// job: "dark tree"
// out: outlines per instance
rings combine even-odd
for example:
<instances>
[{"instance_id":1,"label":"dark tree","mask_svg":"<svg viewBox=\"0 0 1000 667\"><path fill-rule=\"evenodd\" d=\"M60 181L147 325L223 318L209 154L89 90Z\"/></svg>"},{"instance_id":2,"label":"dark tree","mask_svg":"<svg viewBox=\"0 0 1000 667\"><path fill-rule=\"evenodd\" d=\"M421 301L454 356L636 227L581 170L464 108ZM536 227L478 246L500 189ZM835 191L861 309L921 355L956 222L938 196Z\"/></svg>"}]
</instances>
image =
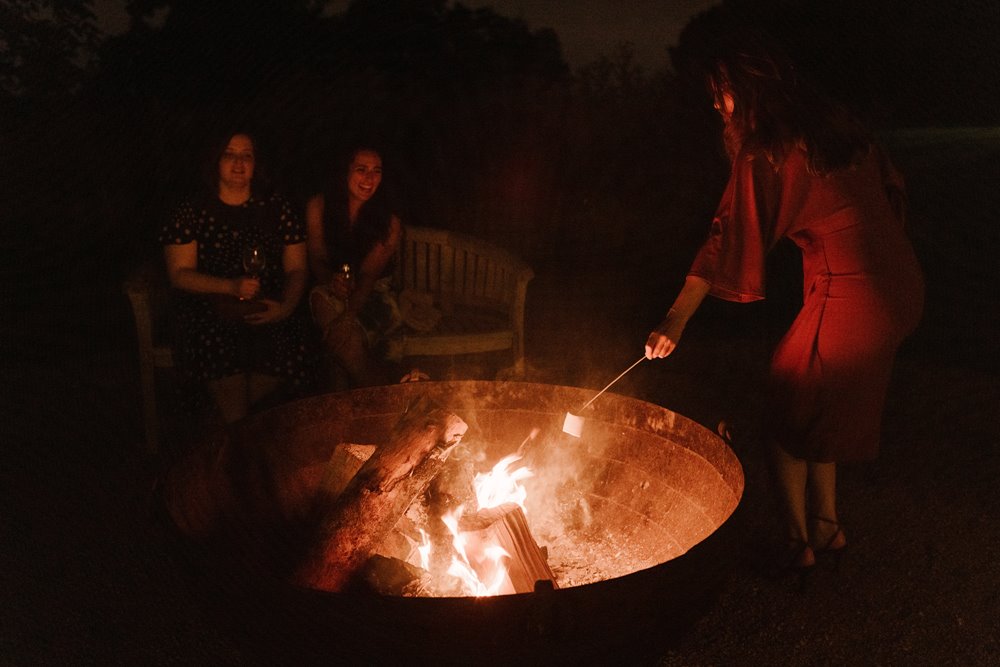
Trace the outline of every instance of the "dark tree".
<instances>
[{"instance_id":1,"label":"dark tree","mask_svg":"<svg viewBox=\"0 0 1000 667\"><path fill-rule=\"evenodd\" d=\"M80 88L89 69L99 39L90 0L0 0L0 112L9 130L11 121L63 100Z\"/></svg>"},{"instance_id":2,"label":"dark tree","mask_svg":"<svg viewBox=\"0 0 1000 667\"><path fill-rule=\"evenodd\" d=\"M479 204L488 198L506 170L517 171L515 153L526 153L545 123L558 124L558 117L540 112L552 90L569 78L553 32L529 30L523 22L434 0L356 1L342 15L329 15L318 2L241 3L237 2L202 3L183 0L140 0L130 5L134 21L129 33L109 41L102 51L102 74L96 89L99 98L129 120L121 132L131 134L128 144L136 146L136 154L122 156L127 164L158 156L143 174L144 181L129 184L148 216L140 224L153 227L150 211L161 210L192 185L193 165L208 135L221 127L251 120L269 141L279 186L301 198L318 188L341 151L358 137L377 137L390 151L397 182L405 186L409 220L490 234L490 215ZM154 15L162 17L159 25L146 19Z\"/></svg>"}]
</instances>

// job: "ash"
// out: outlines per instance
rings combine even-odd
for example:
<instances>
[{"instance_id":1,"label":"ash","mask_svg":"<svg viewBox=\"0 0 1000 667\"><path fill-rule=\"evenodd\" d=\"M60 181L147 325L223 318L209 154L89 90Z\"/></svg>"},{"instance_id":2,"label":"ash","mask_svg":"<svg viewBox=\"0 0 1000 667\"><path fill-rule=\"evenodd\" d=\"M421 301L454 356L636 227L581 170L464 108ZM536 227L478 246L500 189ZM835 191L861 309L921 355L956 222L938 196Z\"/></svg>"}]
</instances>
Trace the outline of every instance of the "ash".
<instances>
[{"instance_id":1,"label":"ash","mask_svg":"<svg viewBox=\"0 0 1000 667\"><path fill-rule=\"evenodd\" d=\"M584 585L625 575L653 564L652 556L639 545L622 540L622 535L601 529L594 521L590 502L584 495L580 494L561 501L556 511L536 519L529 518L529 523L536 540L547 552L549 566L555 576L557 585L562 588Z\"/></svg>"}]
</instances>

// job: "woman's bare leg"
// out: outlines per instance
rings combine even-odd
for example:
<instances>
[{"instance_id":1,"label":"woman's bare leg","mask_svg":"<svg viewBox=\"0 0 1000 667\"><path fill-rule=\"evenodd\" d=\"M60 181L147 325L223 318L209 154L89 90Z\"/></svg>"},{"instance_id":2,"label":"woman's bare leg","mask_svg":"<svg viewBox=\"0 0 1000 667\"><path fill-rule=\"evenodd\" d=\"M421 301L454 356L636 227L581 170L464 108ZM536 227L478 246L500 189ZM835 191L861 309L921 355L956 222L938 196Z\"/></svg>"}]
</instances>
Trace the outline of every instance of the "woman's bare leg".
<instances>
[{"instance_id":1,"label":"woman's bare leg","mask_svg":"<svg viewBox=\"0 0 1000 667\"><path fill-rule=\"evenodd\" d=\"M328 328L324 336L324 342L336 364L346 372L354 386L366 386L370 384L368 369L368 354L365 338L365 332L358 323L351 318L345 317L337 321Z\"/></svg>"},{"instance_id":2,"label":"woman's bare leg","mask_svg":"<svg viewBox=\"0 0 1000 667\"><path fill-rule=\"evenodd\" d=\"M253 373L249 375L248 384L248 400L250 407L278 388L283 379L275 376Z\"/></svg>"},{"instance_id":3,"label":"woman's bare leg","mask_svg":"<svg viewBox=\"0 0 1000 667\"><path fill-rule=\"evenodd\" d=\"M840 529L836 506L836 463L815 463L809 462L808 467L809 473L809 496L811 504L811 514L814 518L810 523L810 543L814 549L837 549L846 545L846 537Z\"/></svg>"},{"instance_id":4,"label":"woman's bare leg","mask_svg":"<svg viewBox=\"0 0 1000 667\"><path fill-rule=\"evenodd\" d=\"M224 423L231 424L245 417L249 411L248 388L248 381L246 373L209 381L208 387Z\"/></svg>"},{"instance_id":5,"label":"woman's bare leg","mask_svg":"<svg viewBox=\"0 0 1000 667\"><path fill-rule=\"evenodd\" d=\"M795 557L791 565L796 566L808 566L814 563L814 556L810 548L800 548L808 543L808 537L806 517L806 490L808 479L808 465L806 461L793 457L777 444L771 446L773 461L774 474L785 517L786 537L790 545L799 545L793 553Z\"/></svg>"}]
</instances>

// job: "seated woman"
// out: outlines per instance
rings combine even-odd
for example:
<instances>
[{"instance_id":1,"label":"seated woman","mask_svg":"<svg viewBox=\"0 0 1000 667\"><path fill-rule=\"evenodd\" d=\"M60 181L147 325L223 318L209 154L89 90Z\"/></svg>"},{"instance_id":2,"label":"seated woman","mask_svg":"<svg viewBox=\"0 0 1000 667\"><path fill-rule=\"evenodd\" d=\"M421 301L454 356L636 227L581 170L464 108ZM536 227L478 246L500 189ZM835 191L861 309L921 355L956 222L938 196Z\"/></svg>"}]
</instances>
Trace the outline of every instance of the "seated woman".
<instances>
[{"instance_id":1,"label":"seated woman","mask_svg":"<svg viewBox=\"0 0 1000 667\"><path fill-rule=\"evenodd\" d=\"M305 317L295 314L307 285L308 273L304 225L285 199L266 192L261 181L256 142L248 133L238 132L224 137L210 157L206 177L208 188L204 193L183 203L162 228L159 238L164 250L170 284L179 292L175 305L179 369L191 378L205 381L225 424L245 417L254 403L279 387L284 379L300 386L306 378L306 337L308 330Z\"/></svg>"},{"instance_id":2,"label":"seated woman","mask_svg":"<svg viewBox=\"0 0 1000 667\"><path fill-rule=\"evenodd\" d=\"M325 348L331 358L331 385L337 389L353 386L367 386L381 383L389 369L388 365L380 362L393 357L387 336L402 324L391 282L395 259L401 242L402 224L389 208L384 187L380 189L383 173L382 157L379 151L368 147L359 147L351 152L346 171L338 174L330 189L309 199L305 211L308 233L309 264L316 284L310 294L310 305L314 319L322 333Z\"/></svg>"}]
</instances>

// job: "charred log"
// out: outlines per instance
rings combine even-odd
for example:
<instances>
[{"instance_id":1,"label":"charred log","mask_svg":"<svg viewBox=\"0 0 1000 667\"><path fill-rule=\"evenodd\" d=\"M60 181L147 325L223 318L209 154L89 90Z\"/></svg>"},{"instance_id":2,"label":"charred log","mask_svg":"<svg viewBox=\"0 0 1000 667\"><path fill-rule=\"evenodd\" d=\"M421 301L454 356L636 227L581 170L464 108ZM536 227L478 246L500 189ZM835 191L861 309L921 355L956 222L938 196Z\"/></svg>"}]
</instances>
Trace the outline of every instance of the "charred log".
<instances>
[{"instance_id":1,"label":"charred log","mask_svg":"<svg viewBox=\"0 0 1000 667\"><path fill-rule=\"evenodd\" d=\"M374 555L366 561L361 573L361 578L369 590L383 595L406 596L420 596L426 593L427 585L423 578L427 575L425 571L400 559Z\"/></svg>"},{"instance_id":2,"label":"charred log","mask_svg":"<svg viewBox=\"0 0 1000 667\"><path fill-rule=\"evenodd\" d=\"M440 472L452 447L458 443L468 427L461 418L425 400L419 400L403 416L386 442L367 460L340 495L327 501L321 498L316 507L317 527L310 542L311 547L292 578L301 586L329 591L343 590L390 533L415 498L425 493L432 479Z\"/></svg>"}]
</instances>

